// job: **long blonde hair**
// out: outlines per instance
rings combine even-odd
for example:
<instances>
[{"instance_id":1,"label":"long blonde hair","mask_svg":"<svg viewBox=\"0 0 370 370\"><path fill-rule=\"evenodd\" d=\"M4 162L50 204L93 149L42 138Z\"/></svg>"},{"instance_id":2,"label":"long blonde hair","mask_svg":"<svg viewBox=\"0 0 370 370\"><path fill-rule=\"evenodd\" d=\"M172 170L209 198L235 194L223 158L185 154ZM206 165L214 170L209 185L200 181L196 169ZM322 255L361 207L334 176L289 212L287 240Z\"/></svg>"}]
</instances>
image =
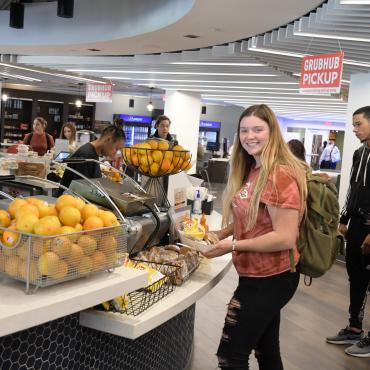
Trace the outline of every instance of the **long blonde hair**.
<instances>
[{"instance_id":1,"label":"long blonde hair","mask_svg":"<svg viewBox=\"0 0 370 370\"><path fill-rule=\"evenodd\" d=\"M251 116L258 117L269 125L269 139L262 152L261 157L261 168L257 176L248 211L248 218L246 221L247 230L251 230L256 224L261 194L266 185L269 175L275 172L276 167L283 164L289 173L297 182L300 194L301 204L301 210L305 209L305 203L307 194L306 177L307 165L292 154L282 135L277 119L274 113L267 105L262 104L260 105L254 105L244 110L239 119L237 134L232 154L231 167L230 175L223 196L223 215L222 224L224 227L229 224L232 212L232 202L235 195L242 187L247 179L252 167L255 163L254 157L246 152L240 142L240 124L243 118ZM276 179L273 179L274 184Z\"/></svg>"}]
</instances>

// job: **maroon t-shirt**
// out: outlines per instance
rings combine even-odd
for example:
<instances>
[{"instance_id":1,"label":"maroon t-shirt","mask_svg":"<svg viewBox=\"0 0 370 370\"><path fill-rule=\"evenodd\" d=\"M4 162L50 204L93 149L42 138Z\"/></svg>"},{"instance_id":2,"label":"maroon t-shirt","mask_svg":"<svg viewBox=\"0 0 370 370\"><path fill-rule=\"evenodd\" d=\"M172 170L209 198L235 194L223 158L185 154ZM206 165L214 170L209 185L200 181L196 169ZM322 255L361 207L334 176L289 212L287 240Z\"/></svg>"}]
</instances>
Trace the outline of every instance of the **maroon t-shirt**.
<instances>
[{"instance_id":1,"label":"maroon t-shirt","mask_svg":"<svg viewBox=\"0 0 370 370\"><path fill-rule=\"evenodd\" d=\"M31 138L31 134L27 134L24 139L24 144L29 145L32 149L33 151L37 152L39 156L41 156L45 154L48 150L54 147L54 141L52 136L46 133L41 134L33 133ZM47 138L48 135L48 140Z\"/></svg>"}]
</instances>

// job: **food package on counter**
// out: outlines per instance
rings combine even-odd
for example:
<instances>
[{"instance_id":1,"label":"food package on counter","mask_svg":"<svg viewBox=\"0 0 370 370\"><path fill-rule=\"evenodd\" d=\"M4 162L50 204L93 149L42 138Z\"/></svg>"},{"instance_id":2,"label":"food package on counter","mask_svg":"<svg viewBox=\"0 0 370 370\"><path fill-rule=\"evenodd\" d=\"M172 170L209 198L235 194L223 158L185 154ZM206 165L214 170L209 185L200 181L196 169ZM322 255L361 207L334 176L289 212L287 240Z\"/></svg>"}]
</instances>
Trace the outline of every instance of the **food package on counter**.
<instances>
[{"instance_id":1,"label":"food package on counter","mask_svg":"<svg viewBox=\"0 0 370 370\"><path fill-rule=\"evenodd\" d=\"M182 243L196 249L199 252L204 253L212 249L213 245L217 244L219 240L215 234L211 232L207 232L208 228L207 224L204 220L200 222L196 217L190 218L190 216L185 216L183 220L177 225L178 232L181 242Z\"/></svg>"},{"instance_id":2,"label":"food package on counter","mask_svg":"<svg viewBox=\"0 0 370 370\"><path fill-rule=\"evenodd\" d=\"M150 262L162 263L166 263L178 266L179 268L175 275L175 284L180 286L199 265L199 257L197 253L194 249L187 247L180 247L176 245L168 245L163 247L153 247L148 250L140 252L138 255L139 259Z\"/></svg>"}]
</instances>

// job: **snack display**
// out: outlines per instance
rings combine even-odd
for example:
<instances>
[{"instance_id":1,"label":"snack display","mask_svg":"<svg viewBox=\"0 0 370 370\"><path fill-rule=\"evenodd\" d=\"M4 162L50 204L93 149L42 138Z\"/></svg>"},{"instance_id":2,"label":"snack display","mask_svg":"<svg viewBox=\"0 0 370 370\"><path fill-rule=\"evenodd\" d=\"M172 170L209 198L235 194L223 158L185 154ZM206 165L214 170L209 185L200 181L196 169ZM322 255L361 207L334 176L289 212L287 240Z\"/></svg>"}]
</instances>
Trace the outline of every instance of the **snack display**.
<instances>
[{"instance_id":1,"label":"snack display","mask_svg":"<svg viewBox=\"0 0 370 370\"><path fill-rule=\"evenodd\" d=\"M137 260L130 260L127 256L123 266L130 268L134 268L147 271L149 275L148 284L144 287L135 291L119 296L108 302L104 302L101 306L104 310L122 313L136 316L140 314L164 297L171 293L175 288L174 284L175 276L179 268L174 265Z\"/></svg>"},{"instance_id":2,"label":"snack display","mask_svg":"<svg viewBox=\"0 0 370 370\"><path fill-rule=\"evenodd\" d=\"M0 271L16 279L27 283L27 289L30 284L35 286L42 287L84 276L96 271L107 270L120 265L120 259L127 246L127 236L113 212L100 210L94 204L86 204L82 199L66 194L59 197L55 204L49 204L45 201L34 197L26 198L16 198L10 203L7 210L0 210Z\"/></svg>"},{"instance_id":3,"label":"snack display","mask_svg":"<svg viewBox=\"0 0 370 370\"><path fill-rule=\"evenodd\" d=\"M179 267L175 275L175 284L180 285L196 270L199 265L199 258L197 253L194 249L187 247L180 247L176 245L167 245L163 247L153 247L147 250L143 251L138 254L137 258L141 260L151 262L171 264Z\"/></svg>"},{"instance_id":4,"label":"snack display","mask_svg":"<svg viewBox=\"0 0 370 370\"><path fill-rule=\"evenodd\" d=\"M125 147L122 151L125 164L134 168L149 177L158 177L164 175L168 175L177 173L181 171L187 171L192 167L191 162L191 153L180 145L176 145L171 147L169 142L163 139L151 138L144 142L145 143L136 144L130 147Z\"/></svg>"}]
</instances>

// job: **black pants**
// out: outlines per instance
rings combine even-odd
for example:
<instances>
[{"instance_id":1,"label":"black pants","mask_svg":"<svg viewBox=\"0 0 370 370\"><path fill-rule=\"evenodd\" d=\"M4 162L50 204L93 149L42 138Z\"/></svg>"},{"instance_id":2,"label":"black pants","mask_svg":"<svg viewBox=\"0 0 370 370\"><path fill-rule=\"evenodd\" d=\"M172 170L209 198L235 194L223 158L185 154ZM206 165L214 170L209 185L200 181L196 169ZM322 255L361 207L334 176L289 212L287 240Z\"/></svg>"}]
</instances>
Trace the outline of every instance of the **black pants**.
<instances>
[{"instance_id":1,"label":"black pants","mask_svg":"<svg viewBox=\"0 0 370 370\"><path fill-rule=\"evenodd\" d=\"M240 277L238 286L230 302L220 343L217 353L220 369L245 370L249 369L249 356L253 349L258 361L260 370L283 370L283 365L281 360L279 342L280 310L285 306L295 293L299 280L299 272L292 273L289 271L272 277L258 278Z\"/></svg>"},{"instance_id":2,"label":"black pants","mask_svg":"<svg viewBox=\"0 0 370 370\"><path fill-rule=\"evenodd\" d=\"M357 217L355 218L351 218L346 237L347 238L346 249L346 266L350 284L350 301L349 312L350 316L349 323L351 327L362 329L362 324L364 309L366 301L367 291L370 279L370 271L366 269L367 265L370 269L370 255L362 255L361 250L361 246L365 238L370 232L370 226L364 224L364 219Z\"/></svg>"}]
</instances>

